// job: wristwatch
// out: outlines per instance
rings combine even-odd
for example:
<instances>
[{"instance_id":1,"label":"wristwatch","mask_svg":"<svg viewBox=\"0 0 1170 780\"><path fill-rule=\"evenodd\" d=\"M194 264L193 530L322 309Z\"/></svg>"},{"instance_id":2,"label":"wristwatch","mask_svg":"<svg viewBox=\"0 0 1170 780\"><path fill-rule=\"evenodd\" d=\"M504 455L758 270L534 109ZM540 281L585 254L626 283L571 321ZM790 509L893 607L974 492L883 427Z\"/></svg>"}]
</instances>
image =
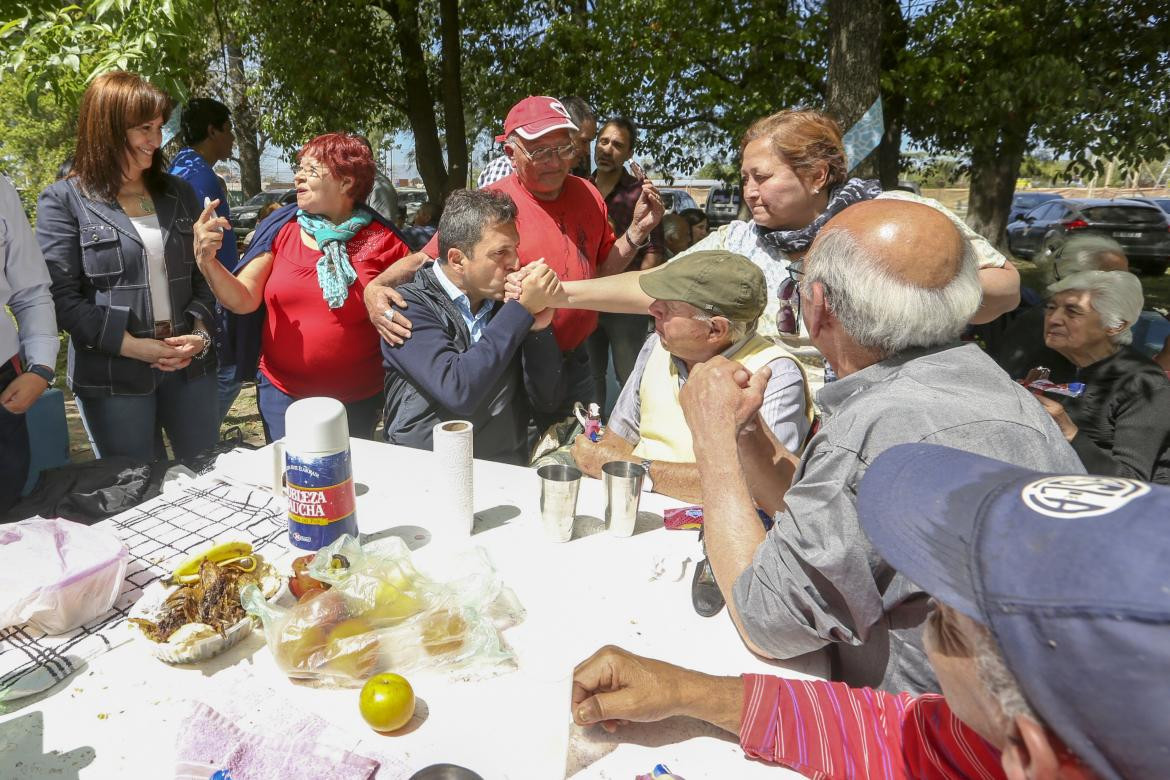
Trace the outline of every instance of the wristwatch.
<instances>
[{"instance_id":1,"label":"wristwatch","mask_svg":"<svg viewBox=\"0 0 1170 780\"><path fill-rule=\"evenodd\" d=\"M44 379L49 386L52 386L55 380L55 370L43 364L32 364L27 367L26 372L36 375Z\"/></svg>"},{"instance_id":2,"label":"wristwatch","mask_svg":"<svg viewBox=\"0 0 1170 780\"><path fill-rule=\"evenodd\" d=\"M640 463L644 470L645 474L642 485L643 492L653 492L654 483L651 474L651 466L653 461L649 459L643 459Z\"/></svg>"}]
</instances>

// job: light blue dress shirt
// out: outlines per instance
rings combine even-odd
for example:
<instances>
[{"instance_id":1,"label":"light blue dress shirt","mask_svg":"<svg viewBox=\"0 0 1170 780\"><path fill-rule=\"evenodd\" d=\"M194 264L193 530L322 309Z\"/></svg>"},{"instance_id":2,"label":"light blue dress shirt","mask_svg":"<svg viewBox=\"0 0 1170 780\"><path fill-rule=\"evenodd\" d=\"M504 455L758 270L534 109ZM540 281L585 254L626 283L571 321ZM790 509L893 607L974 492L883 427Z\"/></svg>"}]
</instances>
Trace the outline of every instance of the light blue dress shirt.
<instances>
[{"instance_id":1,"label":"light blue dress shirt","mask_svg":"<svg viewBox=\"0 0 1170 780\"><path fill-rule=\"evenodd\" d=\"M59 346L54 305L50 290L50 276L39 246L23 210L18 194L7 178L0 176L0 362L7 360L20 351L27 365L40 364L55 370ZM7 305L16 319L16 324L4 310Z\"/></svg>"},{"instance_id":2,"label":"light blue dress shirt","mask_svg":"<svg viewBox=\"0 0 1170 780\"><path fill-rule=\"evenodd\" d=\"M490 314L493 308L493 301L487 300L482 302L478 312L472 313L468 296L452 283L445 273L446 264L434 263L435 277L459 310L469 330L472 344L479 341L490 318Z\"/></svg>"}]
</instances>

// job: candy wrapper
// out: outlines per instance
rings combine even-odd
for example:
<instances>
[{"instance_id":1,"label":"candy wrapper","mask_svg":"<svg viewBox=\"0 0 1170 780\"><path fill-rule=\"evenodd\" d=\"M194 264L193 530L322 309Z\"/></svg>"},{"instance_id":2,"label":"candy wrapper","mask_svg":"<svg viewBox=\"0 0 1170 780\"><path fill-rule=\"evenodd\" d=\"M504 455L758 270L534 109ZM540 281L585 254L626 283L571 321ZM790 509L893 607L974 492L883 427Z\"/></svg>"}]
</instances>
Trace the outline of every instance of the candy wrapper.
<instances>
[{"instance_id":1,"label":"candy wrapper","mask_svg":"<svg viewBox=\"0 0 1170 780\"><path fill-rule=\"evenodd\" d=\"M578 401L574 406L574 414L583 427L583 434L588 437L591 441L595 442L599 441L602 435L602 425L600 417L600 409L597 403L590 403L587 412Z\"/></svg>"},{"instance_id":2,"label":"candy wrapper","mask_svg":"<svg viewBox=\"0 0 1170 780\"><path fill-rule=\"evenodd\" d=\"M1036 392L1050 393L1075 398L1082 396L1085 390L1086 384L1077 382L1061 384L1057 384L1047 380L1039 380L1026 385L1027 389Z\"/></svg>"},{"instance_id":3,"label":"candy wrapper","mask_svg":"<svg viewBox=\"0 0 1170 780\"><path fill-rule=\"evenodd\" d=\"M669 530L693 530L701 528L703 523L703 512L701 507L697 506L666 509L663 514L665 528Z\"/></svg>"},{"instance_id":4,"label":"candy wrapper","mask_svg":"<svg viewBox=\"0 0 1170 780\"><path fill-rule=\"evenodd\" d=\"M651 773L638 775L635 780L685 780L681 776L672 774L669 769L662 764L655 766Z\"/></svg>"},{"instance_id":5,"label":"candy wrapper","mask_svg":"<svg viewBox=\"0 0 1170 780\"><path fill-rule=\"evenodd\" d=\"M391 669L397 672L418 668L464 670L474 667L484 670L510 663L512 656L499 631L522 620L523 611L511 591L504 587L483 550L478 548L449 563L455 575L445 582L429 578L414 567L406 544L396 536L380 541L377 548L365 549L352 537L345 535L319 551L307 569L312 578L331 585L330 589L306 595L290 609L268 603L253 585L241 590L241 601L248 612L261 618L268 646L281 670L290 677L337 686L357 686L373 674Z\"/></svg>"}]
</instances>

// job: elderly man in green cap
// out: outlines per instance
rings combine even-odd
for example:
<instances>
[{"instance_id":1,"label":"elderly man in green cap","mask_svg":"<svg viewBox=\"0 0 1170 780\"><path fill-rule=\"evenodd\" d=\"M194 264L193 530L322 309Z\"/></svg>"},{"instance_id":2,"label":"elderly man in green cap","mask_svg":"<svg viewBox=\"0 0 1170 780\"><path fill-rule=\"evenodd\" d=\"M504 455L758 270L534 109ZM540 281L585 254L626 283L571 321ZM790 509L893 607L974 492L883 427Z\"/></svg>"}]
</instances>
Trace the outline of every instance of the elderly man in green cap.
<instances>
[{"instance_id":1,"label":"elderly man in green cap","mask_svg":"<svg viewBox=\"0 0 1170 780\"><path fill-rule=\"evenodd\" d=\"M641 463L648 471L643 488L695 503L701 500L700 482L689 429L679 403L679 393L693 367L720 354L754 372L766 367L771 370L760 418L792 452L800 452L808 434L814 412L802 366L785 349L755 332L757 321L766 304L766 283L762 271L744 256L721 250L694 252L637 278L643 292L655 300L648 310L654 319L655 333L646 340L599 442L580 435L573 444L572 455L583 472L599 478L603 464L617 459Z\"/></svg>"}]
</instances>

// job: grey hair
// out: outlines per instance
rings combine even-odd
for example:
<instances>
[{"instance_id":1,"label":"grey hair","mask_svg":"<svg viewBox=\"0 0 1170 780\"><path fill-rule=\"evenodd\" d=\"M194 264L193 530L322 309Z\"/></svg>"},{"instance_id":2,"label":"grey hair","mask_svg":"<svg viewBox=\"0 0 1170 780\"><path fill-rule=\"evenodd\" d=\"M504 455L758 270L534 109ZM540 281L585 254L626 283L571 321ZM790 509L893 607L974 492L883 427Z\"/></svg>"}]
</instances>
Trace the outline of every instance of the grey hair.
<instances>
[{"instance_id":1,"label":"grey hair","mask_svg":"<svg viewBox=\"0 0 1170 780\"><path fill-rule=\"evenodd\" d=\"M1075 235L1063 244L1053 253L1050 279L1053 283L1058 280L1083 271L1100 270L1102 259L1107 255L1113 254L1125 258L1126 254L1120 244L1111 238L1099 234L1088 233Z\"/></svg>"},{"instance_id":2,"label":"grey hair","mask_svg":"<svg viewBox=\"0 0 1170 780\"><path fill-rule=\"evenodd\" d=\"M1113 272L1094 270L1080 272L1062 279L1048 286L1047 290L1050 296L1060 292L1072 290L1089 292L1091 305L1100 315L1106 329L1121 328L1118 333L1109 335L1113 344L1127 345L1132 342L1131 326L1137 322L1144 304L1144 296L1140 280L1133 273L1117 271Z\"/></svg>"},{"instance_id":3,"label":"grey hair","mask_svg":"<svg viewBox=\"0 0 1170 780\"><path fill-rule=\"evenodd\" d=\"M517 208L511 197L505 193L486 189L471 190L461 189L451 193L446 203L437 229L439 240L439 263L445 263L450 249L455 247L470 257L475 246L481 240L485 228L495 224L515 222L517 215Z\"/></svg>"},{"instance_id":4,"label":"grey hair","mask_svg":"<svg viewBox=\"0 0 1170 780\"><path fill-rule=\"evenodd\" d=\"M702 311L691 305L698 312L692 315L692 319L705 322L710 322L717 316L721 316L729 322L728 335L732 344L738 342L757 329L758 317L749 320L735 320L724 315L714 315Z\"/></svg>"},{"instance_id":5,"label":"grey hair","mask_svg":"<svg viewBox=\"0 0 1170 780\"><path fill-rule=\"evenodd\" d=\"M1037 715L1024 696L1015 677L1008 668L995 641L987 627L976 623L973 639L974 662L978 678L999 706L1005 732L1010 733L1010 724L1019 716L1025 716L1039 724L1045 723Z\"/></svg>"},{"instance_id":6,"label":"grey hair","mask_svg":"<svg viewBox=\"0 0 1170 780\"><path fill-rule=\"evenodd\" d=\"M583 98L576 96L568 96L560 99L561 104L567 111L572 122L579 128L584 123L588 121L597 121L597 117L596 113Z\"/></svg>"},{"instance_id":7,"label":"grey hair","mask_svg":"<svg viewBox=\"0 0 1170 780\"><path fill-rule=\"evenodd\" d=\"M963 238L963 254L958 274L944 286L936 289L918 287L890 273L876 256L867 250L846 230L838 228L821 232L805 263L807 270L802 280L801 295L809 302L813 283L821 281L831 310L849 336L863 348L876 351L884 358L914 347L935 347L955 341L980 306L982 295L974 249L967 239Z\"/></svg>"},{"instance_id":8,"label":"grey hair","mask_svg":"<svg viewBox=\"0 0 1170 780\"><path fill-rule=\"evenodd\" d=\"M661 222L662 227L665 236L676 238L689 235L690 229L690 225L684 218L677 214L666 214Z\"/></svg>"}]
</instances>

